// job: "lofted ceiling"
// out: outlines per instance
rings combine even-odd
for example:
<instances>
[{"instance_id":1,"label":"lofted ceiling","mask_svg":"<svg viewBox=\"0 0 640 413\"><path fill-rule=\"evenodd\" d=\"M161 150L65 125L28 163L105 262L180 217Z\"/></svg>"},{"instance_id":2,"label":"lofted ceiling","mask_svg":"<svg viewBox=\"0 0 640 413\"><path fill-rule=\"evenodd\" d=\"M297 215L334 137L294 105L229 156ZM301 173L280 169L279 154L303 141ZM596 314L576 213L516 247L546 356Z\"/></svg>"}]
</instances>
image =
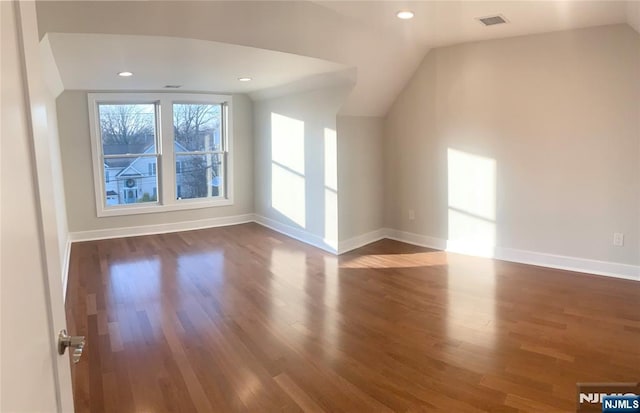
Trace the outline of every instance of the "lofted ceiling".
<instances>
[{"instance_id":1,"label":"lofted ceiling","mask_svg":"<svg viewBox=\"0 0 640 413\"><path fill-rule=\"evenodd\" d=\"M324 74L339 74L349 68L344 65L320 59L269 50L210 41L174 37L106 34L48 33L42 43L50 48L64 89L75 90L162 90L167 85L180 86L181 91L204 91L251 94L270 90ZM132 77L121 77L116 74L123 71L134 72ZM251 81L238 81L244 77L250 77ZM56 67L46 67L48 72Z\"/></svg>"},{"instance_id":2,"label":"lofted ceiling","mask_svg":"<svg viewBox=\"0 0 640 413\"><path fill-rule=\"evenodd\" d=\"M431 1L411 2L395 1L138 1L74 1L68 2L46 1L38 2L38 21L41 37L51 32L51 48L65 88L81 88L94 89L108 89L118 85L113 77L114 63L135 65L136 69L119 69L136 71L137 89L155 89L167 84L193 85L188 89L224 92L244 91L253 92L262 87L270 88L283 83L300 84L306 78L316 79L351 67L357 74L357 81L340 113L347 115L383 116L430 48L459 43L610 24L628 23L638 29L640 25L640 8L637 1L586 1L574 0L552 1ZM104 42L101 46L92 48L88 40L69 40L62 48L66 57L62 58L56 51L56 37L71 33L103 34L91 39ZM230 44L287 53L262 55L257 50L248 51L256 60L244 61ZM501 13L510 23L486 28L475 19ZM162 36L168 50L137 42L148 36ZM406 8L415 11L415 18L407 21L396 19L395 12ZM188 57L191 46L203 48L197 56L212 53L205 58ZM240 75L254 78L252 85L241 86L236 83ZM132 35L127 41L109 39L103 35ZM156 54L147 56L140 51L154 47ZM208 42L183 43L187 38ZM87 69L84 75L77 74L85 65ZM183 63L193 58L194 64ZM210 75L219 72L221 77Z\"/></svg>"}]
</instances>

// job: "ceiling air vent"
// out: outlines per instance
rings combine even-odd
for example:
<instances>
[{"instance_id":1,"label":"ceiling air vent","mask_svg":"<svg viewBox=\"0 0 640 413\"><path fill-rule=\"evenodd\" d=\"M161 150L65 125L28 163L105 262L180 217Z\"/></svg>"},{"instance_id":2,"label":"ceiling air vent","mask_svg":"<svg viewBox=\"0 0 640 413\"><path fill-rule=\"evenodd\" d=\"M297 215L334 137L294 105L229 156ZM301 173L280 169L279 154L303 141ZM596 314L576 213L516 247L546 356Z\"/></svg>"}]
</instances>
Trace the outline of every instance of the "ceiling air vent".
<instances>
[{"instance_id":1,"label":"ceiling air vent","mask_svg":"<svg viewBox=\"0 0 640 413\"><path fill-rule=\"evenodd\" d=\"M502 24L507 23L507 20L501 15L493 15L495 16L490 16L479 18L477 19L486 26L490 26Z\"/></svg>"},{"instance_id":2,"label":"ceiling air vent","mask_svg":"<svg viewBox=\"0 0 640 413\"><path fill-rule=\"evenodd\" d=\"M165 85L164 88L171 89L177 89L181 87L181 85Z\"/></svg>"}]
</instances>

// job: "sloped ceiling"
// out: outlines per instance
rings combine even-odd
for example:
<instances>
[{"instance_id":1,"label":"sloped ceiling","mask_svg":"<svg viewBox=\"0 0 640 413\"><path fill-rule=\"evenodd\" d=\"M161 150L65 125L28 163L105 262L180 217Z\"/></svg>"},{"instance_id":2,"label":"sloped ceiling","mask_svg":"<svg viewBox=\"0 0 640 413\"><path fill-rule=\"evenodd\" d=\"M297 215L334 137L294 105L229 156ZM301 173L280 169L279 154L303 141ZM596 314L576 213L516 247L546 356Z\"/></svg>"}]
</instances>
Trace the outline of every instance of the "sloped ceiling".
<instances>
[{"instance_id":1,"label":"sloped ceiling","mask_svg":"<svg viewBox=\"0 0 640 413\"><path fill-rule=\"evenodd\" d=\"M346 115L383 116L430 48L457 43L608 24L632 22L629 15L635 11L635 5L620 1L573 1L444 1L402 2L357 1L353 2L325 1L312 2L304 1L195 1L155 1L107 2L79 1L67 2L45 1L38 3L39 30L42 37L47 33L94 33L177 37L207 40L284 52L335 62L357 70L357 81L341 112ZM485 28L475 18L500 13L509 20L509 24ZM401 21L395 17L395 12L404 8L412 9L417 15L413 20Z\"/></svg>"},{"instance_id":2,"label":"sloped ceiling","mask_svg":"<svg viewBox=\"0 0 640 413\"><path fill-rule=\"evenodd\" d=\"M575 1L436 1L392 2L384 1L320 2L325 6L343 15L366 22L371 26L382 28L432 48L468 42L549 32L626 22L627 10L627 2L623 1ZM509 24L490 27L485 27L476 19L501 13L508 20ZM413 10L416 17L402 25L388 17L403 9Z\"/></svg>"}]
</instances>

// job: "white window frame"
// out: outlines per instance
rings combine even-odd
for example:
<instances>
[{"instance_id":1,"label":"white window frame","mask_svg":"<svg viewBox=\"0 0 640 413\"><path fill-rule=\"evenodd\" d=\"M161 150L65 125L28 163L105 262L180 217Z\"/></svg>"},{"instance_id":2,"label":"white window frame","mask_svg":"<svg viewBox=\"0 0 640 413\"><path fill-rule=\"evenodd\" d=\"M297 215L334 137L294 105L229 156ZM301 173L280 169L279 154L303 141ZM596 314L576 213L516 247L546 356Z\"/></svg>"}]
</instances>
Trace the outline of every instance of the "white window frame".
<instances>
[{"instance_id":1,"label":"white window frame","mask_svg":"<svg viewBox=\"0 0 640 413\"><path fill-rule=\"evenodd\" d=\"M117 93L88 93L89 117L96 211L98 217L142 214L233 205L233 132L232 95L166 93L133 93L119 92ZM156 174L158 185L158 200L154 203L130 204L107 207L101 136L98 104L153 103L157 105L157 154ZM224 155L223 195L212 198L176 199L176 159L174 151L173 103L214 104L223 104L222 136Z\"/></svg>"}]
</instances>

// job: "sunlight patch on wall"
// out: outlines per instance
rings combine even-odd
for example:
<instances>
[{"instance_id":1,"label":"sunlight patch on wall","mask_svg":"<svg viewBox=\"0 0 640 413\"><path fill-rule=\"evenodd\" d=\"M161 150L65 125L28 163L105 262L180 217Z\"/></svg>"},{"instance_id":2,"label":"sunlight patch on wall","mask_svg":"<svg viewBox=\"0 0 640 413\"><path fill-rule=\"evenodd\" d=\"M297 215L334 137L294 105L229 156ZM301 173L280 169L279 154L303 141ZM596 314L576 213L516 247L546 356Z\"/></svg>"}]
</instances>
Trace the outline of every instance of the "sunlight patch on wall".
<instances>
[{"instance_id":1,"label":"sunlight patch on wall","mask_svg":"<svg viewBox=\"0 0 640 413\"><path fill-rule=\"evenodd\" d=\"M324 172L325 180L325 187L337 191L338 187L337 182L337 136L336 131L325 127L324 132L324 155L325 168Z\"/></svg>"},{"instance_id":2,"label":"sunlight patch on wall","mask_svg":"<svg viewBox=\"0 0 640 413\"><path fill-rule=\"evenodd\" d=\"M303 228L306 226L305 201L305 181L304 177L295 174L273 162L272 167L272 207L295 223Z\"/></svg>"},{"instance_id":3,"label":"sunlight patch on wall","mask_svg":"<svg viewBox=\"0 0 640 413\"><path fill-rule=\"evenodd\" d=\"M271 126L272 128L271 139L272 161L302 175L305 173L305 167L304 150L305 146L304 135L304 122L296 119L274 113L271 113Z\"/></svg>"},{"instance_id":4,"label":"sunlight patch on wall","mask_svg":"<svg viewBox=\"0 0 640 413\"><path fill-rule=\"evenodd\" d=\"M495 226L496 212L496 160L448 148L448 237L447 250L468 254L490 257L494 255L496 240L496 230Z\"/></svg>"},{"instance_id":5,"label":"sunlight patch on wall","mask_svg":"<svg viewBox=\"0 0 640 413\"><path fill-rule=\"evenodd\" d=\"M324 200L325 204L325 209L324 213L325 217L325 229L324 242L329 246L337 250L338 242L338 225L337 227L338 214L337 210L338 198L337 193L333 190L325 188Z\"/></svg>"},{"instance_id":6,"label":"sunlight patch on wall","mask_svg":"<svg viewBox=\"0 0 640 413\"><path fill-rule=\"evenodd\" d=\"M338 206L337 183L337 138L336 131L325 127L324 132L324 177L325 181L324 200L325 205L324 212L325 223L324 240L327 245L337 249L338 241Z\"/></svg>"},{"instance_id":7,"label":"sunlight patch on wall","mask_svg":"<svg viewBox=\"0 0 640 413\"><path fill-rule=\"evenodd\" d=\"M271 206L276 210L304 229L306 225L305 182L305 147L304 122L278 114L271 113L271 140L272 156L271 187Z\"/></svg>"}]
</instances>

